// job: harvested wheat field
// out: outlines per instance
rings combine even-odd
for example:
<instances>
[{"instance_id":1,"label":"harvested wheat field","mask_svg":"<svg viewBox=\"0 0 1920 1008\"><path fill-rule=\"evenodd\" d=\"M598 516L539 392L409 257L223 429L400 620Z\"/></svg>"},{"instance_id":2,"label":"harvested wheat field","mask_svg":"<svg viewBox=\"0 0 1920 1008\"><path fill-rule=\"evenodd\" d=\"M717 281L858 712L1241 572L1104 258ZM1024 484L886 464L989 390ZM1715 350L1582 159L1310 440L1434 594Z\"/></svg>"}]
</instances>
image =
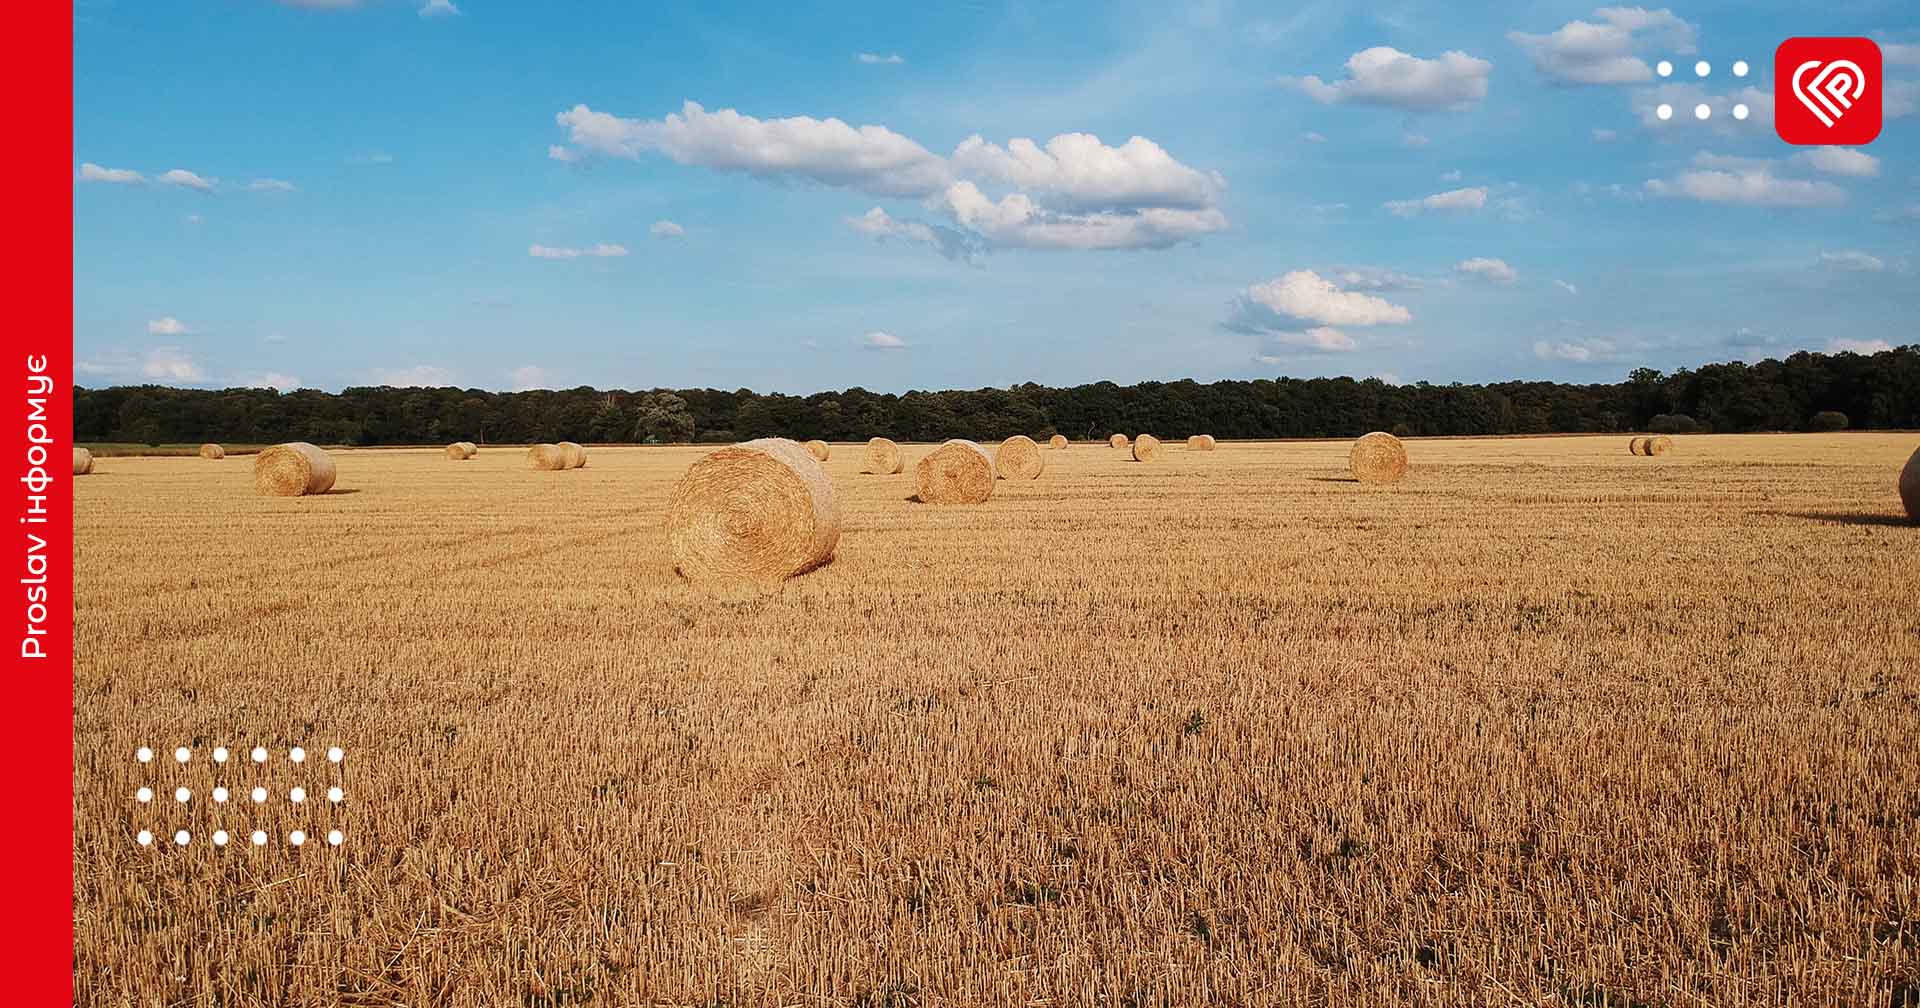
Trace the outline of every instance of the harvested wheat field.
<instances>
[{"instance_id":1,"label":"harvested wheat field","mask_svg":"<svg viewBox=\"0 0 1920 1008\"><path fill-rule=\"evenodd\" d=\"M76 485L75 1003L88 1005L1381 1006L1878 1006L1907 1004L1920 979L1920 529L1906 523L1896 482L1920 435L1690 436L1657 467L1623 453L1619 437L1412 441L1419 465L1390 487L1352 482L1348 441L1249 443L1134 466L1122 453L1057 453L1041 481L1009 481L973 508L917 505L912 474L869 477L857 445L825 460L843 522L831 562L748 601L715 601L674 573L664 514L675 485L709 448L594 448L592 466L560 481L507 450L448 467L441 449L332 452L351 484L324 496L256 497L247 468L132 456ZM344 802L207 803L211 786L344 787ZM344 747L343 764L287 762L290 746ZM258 744L275 758L215 765L206 752Z\"/></svg>"}]
</instances>

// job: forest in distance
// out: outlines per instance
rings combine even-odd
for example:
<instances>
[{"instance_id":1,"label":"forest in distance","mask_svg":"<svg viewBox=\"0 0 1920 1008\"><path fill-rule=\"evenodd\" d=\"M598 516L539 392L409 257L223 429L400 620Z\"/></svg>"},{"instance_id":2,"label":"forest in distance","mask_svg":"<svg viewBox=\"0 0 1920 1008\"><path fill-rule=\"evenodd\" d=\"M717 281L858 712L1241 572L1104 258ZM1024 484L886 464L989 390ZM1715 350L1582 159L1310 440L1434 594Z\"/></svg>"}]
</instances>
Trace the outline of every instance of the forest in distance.
<instances>
[{"instance_id":1,"label":"forest in distance","mask_svg":"<svg viewBox=\"0 0 1920 1008\"><path fill-rule=\"evenodd\" d=\"M283 393L263 388L184 389L153 385L74 390L75 440L154 444L217 441L264 443L294 440L364 446L447 442L724 443L766 436L850 442L877 435L921 443L959 437L993 442L1015 434L1093 439L1145 432L1176 438L1203 432L1225 439L1348 437L1379 429L1410 437L1655 431L1668 433L1920 428L1920 343L1870 354L1798 352L1782 360L1717 363L1666 374L1642 367L1617 384L1586 384L1516 381L1485 384L1392 384L1376 379L1331 378L1148 382L1122 386L1107 381L1065 388L1025 384L1004 388L879 394L859 388L801 396L707 389L602 390L590 387L505 392L452 388L349 387L337 393L306 389Z\"/></svg>"}]
</instances>

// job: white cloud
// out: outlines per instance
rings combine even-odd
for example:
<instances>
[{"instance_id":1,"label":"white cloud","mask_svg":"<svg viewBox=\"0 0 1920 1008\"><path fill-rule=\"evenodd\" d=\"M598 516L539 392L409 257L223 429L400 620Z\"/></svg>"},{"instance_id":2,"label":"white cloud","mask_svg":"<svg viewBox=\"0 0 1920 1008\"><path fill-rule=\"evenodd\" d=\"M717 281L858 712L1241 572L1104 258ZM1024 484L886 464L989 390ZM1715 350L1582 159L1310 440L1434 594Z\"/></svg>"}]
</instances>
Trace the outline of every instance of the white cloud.
<instances>
[{"instance_id":1,"label":"white cloud","mask_svg":"<svg viewBox=\"0 0 1920 1008\"><path fill-rule=\"evenodd\" d=\"M1023 193L1012 193L996 202L984 195L972 182L963 181L952 184L941 197L942 207L961 226L976 233L992 245L1018 248L1092 250L1162 248L1227 228L1226 216L1216 209L1178 209L1147 207L1129 212L1063 213L1044 209Z\"/></svg>"},{"instance_id":2,"label":"white cloud","mask_svg":"<svg viewBox=\"0 0 1920 1008\"><path fill-rule=\"evenodd\" d=\"M421 364L405 368L393 369L378 369L373 372L373 384L397 387L446 387L454 384L452 371L436 365Z\"/></svg>"},{"instance_id":3,"label":"white cloud","mask_svg":"<svg viewBox=\"0 0 1920 1008\"><path fill-rule=\"evenodd\" d=\"M537 389L551 389L555 383L545 369L537 365L528 364L511 370L508 374L509 382L509 391L525 391Z\"/></svg>"},{"instance_id":4,"label":"white cloud","mask_svg":"<svg viewBox=\"0 0 1920 1008\"><path fill-rule=\"evenodd\" d=\"M652 236L660 238L673 238L685 236L685 229L674 221L662 219L655 222L649 227L649 232Z\"/></svg>"},{"instance_id":5,"label":"white cloud","mask_svg":"<svg viewBox=\"0 0 1920 1008\"><path fill-rule=\"evenodd\" d=\"M1915 114L1920 108L1920 81L1882 80L1882 105L1884 118L1893 119L1904 118Z\"/></svg>"},{"instance_id":6,"label":"white cloud","mask_svg":"<svg viewBox=\"0 0 1920 1008\"><path fill-rule=\"evenodd\" d=\"M1819 257L1820 264L1828 267L1852 272L1883 272L1887 267L1882 259L1864 252L1852 250L1833 252L1822 252Z\"/></svg>"},{"instance_id":7,"label":"white cloud","mask_svg":"<svg viewBox=\"0 0 1920 1008\"><path fill-rule=\"evenodd\" d=\"M1407 148L1418 149L1431 145L1431 139L1426 135L1410 132L1406 132L1401 135L1401 144Z\"/></svg>"},{"instance_id":8,"label":"white cloud","mask_svg":"<svg viewBox=\"0 0 1920 1008\"><path fill-rule=\"evenodd\" d=\"M564 162L574 162L579 160L579 155L571 149L562 145L555 144L548 147L548 157L552 160Z\"/></svg>"},{"instance_id":9,"label":"white cloud","mask_svg":"<svg viewBox=\"0 0 1920 1008\"><path fill-rule=\"evenodd\" d=\"M1865 340L1842 338L1836 338L1829 341L1827 353L1851 353L1863 355L1870 355L1895 349L1888 341L1879 339Z\"/></svg>"},{"instance_id":10,"label":"white cloud","mask_svg":"<svg viewBox=\"0 0 1920 1008\"><path fill-rule=\"evenodd\" d=\"M1651 11L1641 8L1609 7L1594 11L1598 23L1575 19L1547 35L1509 32L1507 38L1526 52L1541 75L1563 83L1610 85L1642 82L1654 79L1652 68L1634 53L1637 48L1658 45L1663 51L1678 54L1694 52L1695 28L1666 9Z\"/></svg>"},{"instance_id":11,"label":"white cloud","mask_svg":"<svg viewBox=\"0 0 1920 1008\"><path fill-rule=\"evenodd\" d=\"M164 346L151 349L141 363L140 371L143 377L156 380L195 383L204 381L206 376L203 370L186 351L178 347Z\"/></svg>"},{"instance_id":12,"label":"white cloud","mask_svg":"<svg viewBox=\"0 0 1920 1008\"><path fill-rule=\"evenodd\" d=\"M1855 149L1842 147L1825 146L1812 148L1803 152L1800 156L1806 163L1817 171L1827 174L1855 177L1876 177L1879 173L1880 163L1878 158Z\"/></svg>"},{"instance_id":13,"label":"white cloud","mask_svg":"<svg viewBox=\"0 0 1920 1008\"><path fill-rule=\"evenodd\" d=\"M1029 138L1012 138L1005 149L976 135L968 137L956 149L951 160L955 171L971 177L1000 182L1042 196L1048 204L1065 210L1084 211L1154 207L1191 210L1213 207L1226 183L1217 172L1201 172L1179 162L1153 141L1136 135L1118 147L1107 146L1091 133L1058 134L1041 147Z\"/></svg>"},{"instance_id":14,"label":"white cloud","mask_svg":"<svg viewBox=\"0 0 1920 1008\"><path fill-rule=\"evenodd\" d=\"M218 180L203 177L193 172L175 168L157 177L159 184L189 188L202 192L213 192Z\"/></svg>"},{"instance_id":15,"label":"white cloud","mask_svg":"<svg viewBox=\"0 0 1920 1008\"><path fill-rule=\"evenodd\" d=\"M294 192L296 188L292 183L278 179L264 178L252 181L247 186L247 190L255 192Z\"/></svg>"},{"instance_id":16,"label":"white cloud","mask_svg":"<svg viewBox=\"0 0 1920 1008\"><path fill-rule=\"evenodd\" d=\"M1302 140L1309 143L1321 144L1327 142L1327 138L1322 134L1316 131L1309 131L1301 135Z\"/></svg>"},{"instance_id":17,"label":"white cloud","mask_svg":"<svg viewBox=\"0 0 1920 1008\"><path fill-rule=\"evenodd\" d=\"M79 177L81 181L115 184L140 184L146 181L145 177L136 171L128 169L109 169L86 161L80 168Z\"/></svg>"},{"instance_id":18,"label":"white cloud","mask_svg":"<svg viewBox=\"0 0 1920 1008\"><path fill-rule=\"evenodd\" d=\"M866 52L861 52L855 56L858 63L873 65L896 65L903 64L907 61L897 53L883 55Z\"/></svg>"},{"instance_id":19,"label":"white cloud","mask_svg":"<svg viewBox=\"0 0 1920 1008\"><path fill-rule=\"evenodd\" d=\"M1616 350L1610 341L1595 339L1551 342L1547 341L1536 341L1533 345L1533 353L1542 359L1567 361L1577 363L1589 363L1606 358Z\"/></svg>"},{"instance_id":20,"label":"white cloud","mask_svg":"<svg viewBox=\"0 0 1920 1008\"><path fill-rule=\"evenodd\" d=\"M1881 50L1883 61L1890 65L1920 66L1920 44L1911 44L1891 43L1882 41L1877 43Z\"/></svg>"},{"instance_id":21,"label":"white cloud","mask_svg":"<svg viewBox=\"0 0 1920 1008\"><path fill-rule=\"evenodd\" d=\"M251 378L245 379L241 382L242 387L253 388L269 388L284 392L293 390L302 386L299 379L293 376L278 372L267 372Z\"/></svg>"},{"instance_id":22,"label":"white cloud","mask_svg":"<svg viewBox=\"0 0 1920 1008\"><path fill-rule=\"evenodd\" d=\"M1514 284L1518 278L1517 272L1505 261L1499 258L1473 257L1456 264L1455 271L1482 278L1499 284Z\"/></svg>"},{"instance_id":23,"label":"white cloud","mask_svg":"<svg viewBox=\"0 0 1920 1008\"><path fill-rule=\"evenodd\" d=\"M1560 289L1571 295L1578 295L1578 289L1576 285L1562 279L1555 279L1554 282Z\"/></svg>"},{"instance_id":24,"label":"white cloud","mask_svg":"<svg viewBox=\"0 0 1920 1008\"><path fill-rule=\"evenodd\" d=\"M450 0L428 0L418 10L418 15L424 18L461 15L462 11Z\"/></svg>"},{"instance_id":25,"label":"white cloud","mask_svg":"<svg viewBox=\"0 0 1920 1008\"><path fill-rule=\"evenodd\" d=\"M930 245L950 259L974 262L984 250L979 238L962 230L913 220L903 220L894 218L879 207L873 207L864 215L844 218L848 226L860 233L880 241L897 239Z\"/></svg>"},{"instance_id":26,"label":"white cloud","mask_svg":"<svg viewBox=\"0 0 1920 1008\"><path fill-rule=\"evenodd\" d=\"M1463 174L1460 170L1456 169L1445 172L1440 176L1440 180L1446 182L1457 182L1462 179Z\"/></svg>"},{"instance_id":27,"label":"white cloud","mask_svg":"<svg viewBox=\"0 0 1920 1008\"><path fill-rule=\"evenodd\" d=\"M1385 324L1405 324L1413 319L1407 308L1373 295L1345 290L1310 270L1295 270L1269 281L1253 285L1243 293L1243 302L1264 310L1278 319L1291 320L1295 325L1269 325L1256 327L1271 329L1295 329L1319 326L1369 326Z\"/></svg>"},{"instance_id":28,"label":"white cloud","mask_svg":"<svg viewBox=\"0 0 1920 1008\"><path fill-rule=\"evenodd\" d=\"M908 345L898 337L883 331L875 331L865 335L862 340L862 345L870 349L893 350L903 349Z\"/></svg>"},{"instance_id":29,"label":"white cloud","mask_svg":"<svg viewBox=\"0 0 1920 1008\"><path fill-rule=\"evenodd\" d=\"M642 153L658 152L679 163L726 171L738 171L764 178L798 178L883 196L928 197L948 184L947 163L917 143L882 126L851 126L836 118L821 120L803 116L764 121L727 108L711 113L695 102L685 102L681 111L658 120L627 119L578 105L555 116L576 148L601 155L637 159Z\"/></svg>"},{"instance_id":30,"label":"white cloud","mask_svg":"<svg viewBox=\"0 0 1920 1008\"><path fill-rule=\"evenodd\" d=\"M1783 179L1762 168L1750 168L1733 171L1711 170L1685 172L1671 180L1652 179L1645 182L1645 190L1651 195L1690 199L1698 201L1772 207L1816 207L1833 206L1846 202L1846 192L1829 182Z\"/></svg>"},{"instance_id":31,"label":"white cloud","mask_svg":"<svg viewBox=\"0 0 1920 1008\"><path fill-rule=\"evenodd\" d=\"M149 334L172 336L188 334L189 330L185 324L176 318L169 316L147 322L147 330Z\"/></svg>"},{"instance_id":32,"label":"white cloud","mask_svg":"<svg viewBox=\"0 0 1920 1008\"><path fill-rule=\"evenodd\" d=\"M1386 46L1377 46L1357 52L1346 61L1347 78L1330 84L1313 75L1282 80L1321 104L1354 103L1383 105L1411 111L1462 110L1485 98L1492 63L1454 50L1428 60Z\"/></svg>"},{"instance_id":33,"label":"white cloud","mask_svg":"<svg viewBox=\"0 0 1920 1008\"><path fill-rule=\"evenodd\" d=\"M1486 206L1488 194L1487 186L1456 189L1431 195L1420 199L1389 201L1382 206L1397 216L1413 216L1428 211L1478 211Z\"/></svg>"},{"instance_id":34,"label":"white cloud","mask_svg":"<svg viewBox=\"0 0 1920 1008\"><path fill-rule=\"evenodd\" d=\"M623 257L629 254L629 250L620 244L602 243L589 247L580 248L564 247L552 247L536 244L529 246L528 254L534 258L567 259L586 257L608 258L613 257Z\"/></svg>"},{"instance_id":35,"label":"white cloud","mask_svg":"<svg viewBox=\"0 0 1920 1008\"><path fill-rule=\"evenodd\" d=\"M1386 291L1418 288L1422 285L1419 280L1409 275L1384 268L1368 266L1346 266L1327 270L1326 278L1341 288L1349 291L1356 290Z\"/></svg>"}]
</instances>

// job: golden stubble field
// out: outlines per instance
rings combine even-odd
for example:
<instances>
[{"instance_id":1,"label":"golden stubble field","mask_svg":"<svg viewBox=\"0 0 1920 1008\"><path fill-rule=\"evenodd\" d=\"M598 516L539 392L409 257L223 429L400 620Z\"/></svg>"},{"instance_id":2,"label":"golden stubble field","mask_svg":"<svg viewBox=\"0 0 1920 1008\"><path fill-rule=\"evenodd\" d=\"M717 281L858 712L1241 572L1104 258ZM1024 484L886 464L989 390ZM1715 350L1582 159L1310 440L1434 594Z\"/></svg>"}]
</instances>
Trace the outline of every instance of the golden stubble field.
<instances>
[{"instance_id":1,"label":"golden stubble field","mask_svg":"<svg viewBox=\"0 0 1920 1008\"><path fill-rule=\"evenodd\" d=\"M846 518L836 562L761 599L714 600L676 579L664 550L663 503L698 449L593 449L586 470L535 473L511 446L452 463L437 450L339 451L337 492L301 500L254 497L248 459L106 459L76 486L75 1003L106 1006L401 1005L1186 1005L1903 1006L1920 981L1920 529L1901 524L1893 480L1920 435L1687 436L1666 458L1631 458L1623 437L1408 442L1416 469L1397 487L1345 483L1346 443L1238 444L1136 464L1102 444L1048 453L1049 471L974 508L911 504L912 475L862 476L863 446L837 444L828 463ZM290 784L345 786L343 805L286 800ZM292 829L343 829L343 845L288 846ZM209 844L213 829L274 834L266 846Z\"/></svg>"}]
</instances>

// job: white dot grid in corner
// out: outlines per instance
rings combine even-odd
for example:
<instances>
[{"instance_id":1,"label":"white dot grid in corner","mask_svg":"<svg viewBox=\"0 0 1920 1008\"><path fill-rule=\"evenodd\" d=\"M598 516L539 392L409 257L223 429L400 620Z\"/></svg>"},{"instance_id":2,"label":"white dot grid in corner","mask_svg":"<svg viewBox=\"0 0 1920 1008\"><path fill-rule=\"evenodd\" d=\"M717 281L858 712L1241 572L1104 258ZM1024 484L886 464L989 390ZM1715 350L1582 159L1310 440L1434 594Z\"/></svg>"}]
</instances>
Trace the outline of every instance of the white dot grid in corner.
<instances>
[{"instance_id":1,"label":"white dot grid in corner","mask_svg":"<svg viewBox=\"0 0 1920 1008\"><path fill-rule=\"evenodd\" d=\"M174 762L183 766L191 762L194 750L187 746L178 746L173 749ZM217 829L209 836L214 846L225 848L234 838L226 829ZM293 847L303 847L309 839L305 830L295 829L287 833L287 843ZM135 760L142 764L151 764L156 756L153 748L142 745L135 750ZM151 787L141 786L134 794L135 802L145 805L152 803L156 793ZM248 754L255 764L266 764L271 757L270 750L256 745ZM145 847L154 847L156 838L152 830L142 829L135 834L136 844ZM246 837L254 847L265 846L270 840L266 830L255 829ZM232 758L230 750L225 745L213 748L211 755L214 763L225 764ZM175 846L184 847L192 844L192 833L186 829L177 829L172 836ZM326 759L335 765L343 763L346 751L338 745L326 749ZM335 828L324 836L328 845L338 847L345 843L344 831ZM297 765L306 762L305 747L295 746L288 750L288 760ZM215 803L226 804L231 792L224 786L215 786L210 793ZM176 802L186 804L192 802L192 790L180 785L173 791ZM266 802L270 794L265 787L255 786L248 794L256 804ZM307 796L304 787L294 786L287 793L293 804L303 804ZM326 794L329 801L337 804L344 800L344 790L336 785L328 788Z\"/></svg>"}]
</instances>

